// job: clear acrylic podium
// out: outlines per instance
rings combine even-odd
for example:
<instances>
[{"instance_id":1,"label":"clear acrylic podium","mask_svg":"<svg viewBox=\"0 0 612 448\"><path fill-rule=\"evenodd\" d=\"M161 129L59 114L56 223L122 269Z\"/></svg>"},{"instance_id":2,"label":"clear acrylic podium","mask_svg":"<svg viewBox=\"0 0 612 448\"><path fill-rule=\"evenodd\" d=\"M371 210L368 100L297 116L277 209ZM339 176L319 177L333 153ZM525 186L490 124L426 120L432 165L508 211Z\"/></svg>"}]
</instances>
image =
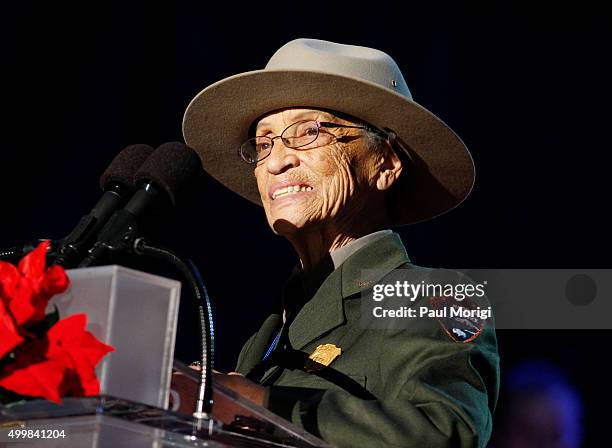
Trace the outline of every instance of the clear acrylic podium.
<instances>
[{"instance_id":1,"label":"clear acrylic podium","mask_svg":"<svg viewBox=\"0 0 612 448\"><path fill-rule=\"evenodd\" d=\"M51 303L57 305L61 317L83 312L88 315L87 329L102 341L115 347L116 351L106 356L96 370L101 384L101 395L96 397L64 398L61 405L39 399L0 407L0 448L24 446L94 448L229 447L329 447L325 442L267 410L252 403L219 384L214 385L215 406L212 419L198 420L191 416L198 374L173 358L180 293L180 282L117 266L105 266L68 271L72 286L66 293L53 299ZM170 395L178 412L167 410Z\"/></svg>"},{"instance_id":2,"label":"clear acrylic podium","mask_svg":"<svg viewBox=\"0 0 612 448\"><path fill-rule=\"evenodd\" d=\"M330 447L326 443L266 410L239 399L233 404L235 409L243 409L237 413L233 422L229 424L216 420L197 421L189 414L174 412L110 396L81 398L65 398L61 406L44 400L36 400L13 406L0 407L0 447L35 446L45 447L106 448L218 447ZM14 434L22 430L31 431L32 436L17 438ZM34 437L37 430L45 432Z\"/></svg>"}]
</instances>

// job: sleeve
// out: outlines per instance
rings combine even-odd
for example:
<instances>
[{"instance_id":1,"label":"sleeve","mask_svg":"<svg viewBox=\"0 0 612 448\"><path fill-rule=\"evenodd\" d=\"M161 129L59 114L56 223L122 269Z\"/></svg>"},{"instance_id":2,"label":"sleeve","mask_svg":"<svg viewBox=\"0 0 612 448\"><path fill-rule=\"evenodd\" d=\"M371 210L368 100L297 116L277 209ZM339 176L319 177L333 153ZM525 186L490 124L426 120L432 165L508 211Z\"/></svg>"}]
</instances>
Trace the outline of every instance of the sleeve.
<instances>
[{"instance_id":1,"label":"sleeve","mask_svg":"<svg viewBox=\"0 0 612 448\"><path fill-rule=\"evenodd\" d=\"M399 359L381 374L384 392L374 400L360 399L343 390L276 386L269 387L266 405L269 409L338 447L485 447L492 431L492 414L497 398L499 379L497 347L494 331L486 330L474 342L465 344L452 341L410 341L420 352L420 361L405 357L410 349L392 358ZM397 344L389 343L389 349L402 351Z\"/></svg>"},{"instance_id":2,"label":"sleeve","mask_svg":"<svg viewBox=\"0 0 612 448\"><path fill-rule=\"evenodd\" d=\"M245 355L249 350L258 332L256 332L246 341L241 350L237 360L235 371L242 374L247 374L248 369L243 366Z\"/></svg>"}]
</instances>

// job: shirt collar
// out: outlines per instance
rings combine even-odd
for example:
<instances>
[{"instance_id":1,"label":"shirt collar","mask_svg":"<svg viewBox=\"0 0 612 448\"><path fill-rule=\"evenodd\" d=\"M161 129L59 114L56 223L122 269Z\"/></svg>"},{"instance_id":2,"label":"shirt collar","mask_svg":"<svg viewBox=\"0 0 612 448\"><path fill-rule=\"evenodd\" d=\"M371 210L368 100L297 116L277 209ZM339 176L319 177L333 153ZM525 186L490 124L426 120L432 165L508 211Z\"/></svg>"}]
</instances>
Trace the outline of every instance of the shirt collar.
<instances>
[{"instance_id":1,"label":"shirt collar","mask_svg":"<svg viewBox=\"0 0 612 448\"><path fill-rule=\"evenodd\" d=\"M371 233L354 240L330 253L333 263L334 269L336 269L348 258L354 253L361 248L379 238L394 233L389 229L382 230Z\"/></svg>"}]
</instances>

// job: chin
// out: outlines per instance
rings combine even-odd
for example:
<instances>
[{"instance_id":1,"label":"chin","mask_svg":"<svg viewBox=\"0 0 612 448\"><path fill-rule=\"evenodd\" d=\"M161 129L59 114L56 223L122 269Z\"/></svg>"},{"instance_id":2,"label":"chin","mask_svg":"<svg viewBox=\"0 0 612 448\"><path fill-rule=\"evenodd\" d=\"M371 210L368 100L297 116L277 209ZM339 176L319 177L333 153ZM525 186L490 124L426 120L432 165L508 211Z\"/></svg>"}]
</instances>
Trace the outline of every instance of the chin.
<instances>
[{"instance_id":1,"label":"chin","mask_svg":"<svg viewBox=\"0 0 612 448\"><path fill-rule=\"evenodd\" d=\"M321 222L320 215L317 211L320 207L317 201L305 201L303 200L288 202L280 206L272 207L271 203L265 204L265 211L268 223L272 230L277 234L282 236L291 234L302 231L313 226L317 222Z\"/></svg>"},{"instance_id":2,"label":"chin","mask_svg":"<svg viewBox=\"0 0 612 448\"><path fill-rule=\"evenodd\" d=\"M282 236L287 236L300 231L300 227L289 221L282 219L278 219L269 224L275 234Z\"/></svg>"},{"instance_id":3,"label":"chin","mask_svg":"<svg viewBox=\"0 0 612 448\"><path fill-rule=\"evenodd\" d=\"M302 231L313 225L309 220L305 218L304 213L299 213L296 211L282 213L275 213L274 216L268 218L268 222L275 234L282 235L287 235Z\"/></svg>"}]
</instances>

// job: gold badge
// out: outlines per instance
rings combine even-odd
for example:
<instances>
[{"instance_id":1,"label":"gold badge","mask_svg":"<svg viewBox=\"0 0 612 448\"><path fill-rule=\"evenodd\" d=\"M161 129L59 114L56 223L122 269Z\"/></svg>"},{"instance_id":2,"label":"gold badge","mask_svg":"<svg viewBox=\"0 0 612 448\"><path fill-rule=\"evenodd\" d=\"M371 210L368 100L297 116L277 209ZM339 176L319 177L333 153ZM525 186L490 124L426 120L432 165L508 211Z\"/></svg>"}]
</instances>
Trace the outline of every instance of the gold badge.
<instances>
[{"instance_id":1,"label":"gold badge","mask_svg":"<svg viewBox=\"0 0 612 448\"><path fill-rule=\"evenodd\" d=\"M308 358L306 362L305 369L308 371L314 371L319 370L330 365L341 353L341 349L333 344L324 344L318 346L315 350Z\"/></svg>"}]
</instances>

